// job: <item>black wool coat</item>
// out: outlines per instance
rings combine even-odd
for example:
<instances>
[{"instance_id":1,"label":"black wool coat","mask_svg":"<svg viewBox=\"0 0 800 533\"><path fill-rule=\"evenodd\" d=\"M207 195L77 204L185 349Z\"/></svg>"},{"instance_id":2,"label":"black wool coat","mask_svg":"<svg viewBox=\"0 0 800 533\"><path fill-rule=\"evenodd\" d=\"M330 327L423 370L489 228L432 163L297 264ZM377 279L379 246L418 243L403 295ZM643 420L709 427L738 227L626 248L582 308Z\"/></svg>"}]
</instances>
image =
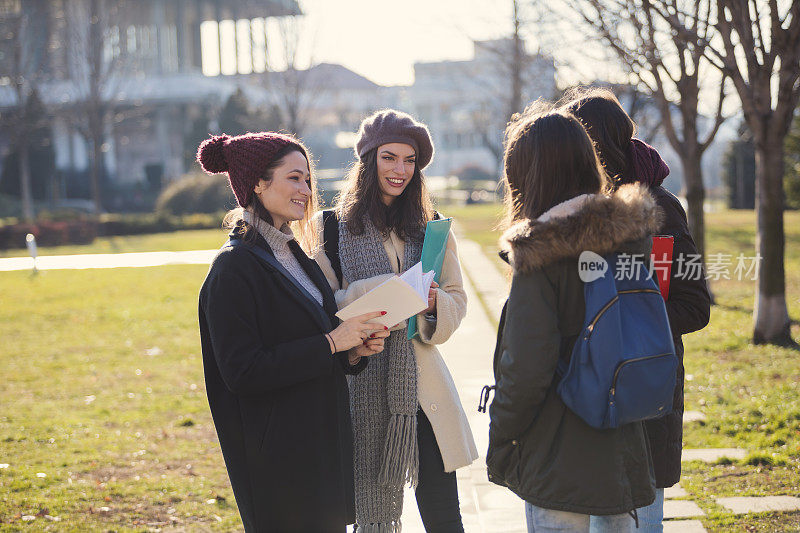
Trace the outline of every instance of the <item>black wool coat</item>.
<instances>
[{"instance_id":1,"label":"black wool coat","mask_svg":"<svg viewBox=\"0 0 800 533\"><path fill-rule=\"evenodd\" d=\"M612 429L594 429L566 406L556 391L559 380L556 370L559 359L569 359L575 340L582 329L585 311L584 286L578 274L578 257L585 249L603 255L613 252L650 255L651 237L659 225L658 207L643 185L622 186L611 198L599 195L588 200L569 216L547 220L522 220L503 234L501 245L513 266L513 280L499 331L494 360L495 395L489 409L490 419L489 447L486 460L489 480L510 489L527 502L543 508L592 515L620 514L651 504L655 497L652 467L643 422L635 422Z\"/></svg>"},{"instance_id":2,"label":"black wool coat","mask_svg":"<svg viewBox=\"0 0 800 533\"><path fill-rule=\"evenodd\" d=\"M345 351L332 355L325 334L338 324L333 294L317 264L308 258L294 240L290 244L294 255L324 296L324 309L297 285L275 259L265 240L258 235L255 244L269 254L270 261L262 260L244 246L224 246L213 261L199 295L199 320L207 395L223 455L244 527L247 532L344 531L346 524L354 522L353 441L346 373L358 373L366 364L366 358L351 368Z\"/></svg>"},{"instance_id":3,"label":"black wool coat","mask_svg":"<svg viewBox=\"0 0 800 533\"><path fill-rule=\"evenodd\" d=\"M686 213L677 198L661 186L651 188L651 192L664 215L663 225L658 229L657 234L673 236L673 259L669 292L666 307L676 352L679 362L673 399L673 410L663 417L646 421L645 425L652 454L657 488L670 487L680 480L684 402L684 349L681 336L705 328L710 318L710 297L703 271L698 279L679 275L678 259L681 255L686 259L698 252L688 228Z\"/></svg>"}]
</instances>

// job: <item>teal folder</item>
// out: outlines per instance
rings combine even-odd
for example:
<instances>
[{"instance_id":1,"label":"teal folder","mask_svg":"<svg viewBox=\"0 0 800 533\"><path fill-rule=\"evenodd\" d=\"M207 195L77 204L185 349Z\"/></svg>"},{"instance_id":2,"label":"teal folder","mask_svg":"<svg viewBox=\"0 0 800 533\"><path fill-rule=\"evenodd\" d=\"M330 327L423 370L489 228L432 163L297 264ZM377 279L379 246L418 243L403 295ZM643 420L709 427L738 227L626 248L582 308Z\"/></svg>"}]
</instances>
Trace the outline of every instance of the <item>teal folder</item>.
<instances>
[{"instance_id":1,"label":"teal folder","mask_svg":"<svg viewBox=\"0 0 800 533\"><path fill-rule=\"evenodd\" d=\"M421 259L423 272L435 271L434 281L438 283L441 277L441 273L450 229L452 224L452 218L447 218L428 221L422 248ZM417 320L417 316L415 315L408 320L407 339L412 339L418 335Z\"/></svg>"}]
</instances>

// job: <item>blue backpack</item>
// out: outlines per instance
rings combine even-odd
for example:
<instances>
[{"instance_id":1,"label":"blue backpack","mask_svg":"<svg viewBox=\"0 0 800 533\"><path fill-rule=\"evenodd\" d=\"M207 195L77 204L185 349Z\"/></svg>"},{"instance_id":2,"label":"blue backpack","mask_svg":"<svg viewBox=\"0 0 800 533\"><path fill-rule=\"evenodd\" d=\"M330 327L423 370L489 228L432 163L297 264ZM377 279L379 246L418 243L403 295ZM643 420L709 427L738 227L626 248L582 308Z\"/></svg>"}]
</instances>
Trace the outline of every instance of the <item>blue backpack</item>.
<instances>
[{"instance_id":1,"label":"blue backpack","mask_svg":"<svg viewBox=\"0 0 800 533\"><path fill-rule=\"evenodd\" d=\"M610 267L602 276L583 284L586 308L584 326L575 343L568 363L563 359L559 361L558 370L562 378L556 389L566 405L592 427L600 429L613 428L629 423L663 416L671 411L678 363L664 302L656 282L649 274L643 263L636 265L629 276L615 276L615 267L619 265L618 253L603 257Z\"/></svg>"}]
</instances>

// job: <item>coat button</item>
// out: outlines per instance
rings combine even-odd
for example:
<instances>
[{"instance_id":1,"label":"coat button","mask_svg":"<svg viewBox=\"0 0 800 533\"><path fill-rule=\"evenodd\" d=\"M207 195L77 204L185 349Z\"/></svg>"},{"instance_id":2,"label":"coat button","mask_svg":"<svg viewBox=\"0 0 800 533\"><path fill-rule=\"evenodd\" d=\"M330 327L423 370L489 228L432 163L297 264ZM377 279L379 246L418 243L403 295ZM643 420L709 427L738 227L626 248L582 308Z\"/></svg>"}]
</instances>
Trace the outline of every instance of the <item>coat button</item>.
<instances>
[{"instance_id":1,"label":"coat button","mask_svg":"<svg viewBox=\"0 0 800 533\"><path fill-rule=\"evenodd\" d=\"M431 404L430 408L433 412L437 411L438 408L436 404Z\"/></svg>"},{"instance_id":2,"label":"coat button","mask_svg":"<svg viewBox=\"0 0 800 533\"><path fill-rule=\"evenodd\" d=\"M417 371L418 373L421 372L422 368L421 369L421 365L417 365Z\"/></svg>"},{"instance_id":3,"label":"coat button","mask_svg":"<svg viewBox=\"0 0 800 533\"><path fill-rule=\"evenodd\" d=\"M512 445L516 446L518 445L518 441L514 439L514 440L511 441Z\"/></svg>"}]
</instances>

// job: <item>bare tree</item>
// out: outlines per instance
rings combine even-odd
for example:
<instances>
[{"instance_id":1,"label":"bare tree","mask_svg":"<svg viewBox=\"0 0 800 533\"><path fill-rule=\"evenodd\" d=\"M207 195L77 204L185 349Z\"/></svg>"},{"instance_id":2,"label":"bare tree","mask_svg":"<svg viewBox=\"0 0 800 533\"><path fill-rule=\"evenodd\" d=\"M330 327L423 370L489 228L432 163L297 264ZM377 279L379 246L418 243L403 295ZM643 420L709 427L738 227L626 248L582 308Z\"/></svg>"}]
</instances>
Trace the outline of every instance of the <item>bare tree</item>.
<instances>
[{"instance_id":1,"label":"bare tree","mask_svg":"<svg viewBox=\"0 0 800 533\"><path fill-rule=\"evenodd\" d=\"M615 53L624 69L632 76L635 82L654 98L659 110L664 132L673 149L681 156L688 210L689 225L699 252L705 255L705 230L703 206L705 199L701 160L725 118L722 110L725 97L725 76L721 79L704 76L704 69L710 68L704 52L715 29L709 19L713 0L664 0L679 10L678 20L701 38L687 38L687 34L674 32L660 10L649 0L570 0L570 4L578 10L585 23L597 33ZM703 134L700 108L701 94L714 84L718 85L714 117L711 125ZM686 8L690 11L684 15L682 8Z\"/></svg>"},{"instance_id":2,"label":"bare tree","mask_svg":"<svg viewBox=\"0 0 800 533\"><path fill-rule=\"evenodd\" d=\"M305 68L302 68L301 49L307 42L310 36L305 20L301 14L282 17L276 21L278 30L276 37L280 40L280 46L282 50L282 60L285 70L277 72L273 71L268 73L268 80L282 114L284 129L300 137L308 119L306 114L320 88L320 80L315 77L312 70L314 63L312 56Z\"/></svg>"},{"instance_id":3,"label":"bare tree","mask_svg":"<svg viewBox=\"0 0 800 533\"><path fill-rule=\"evenodd\" d=\"M719 70L731 79L740 99L745 120L755 140L756 164L757 251L761 261L755 307L754 343L795 344L790 335L790 320L786 303L784 208L784 144L800 94L800 1L780 2L776 0L715 0L713 5L717 40L710 39L691 24L693 15L682 11L666 0L653 0L662 18L669 21L674 31L682 35L685 40L704 43L704 53Z\"/></svg>"},{"instance_id":4,"label":"bare tree","mask_svg":"<svg viewBox=\"0 0 800 533\"><path fill-rule=\"evenodd\" d=\"M536 84L545 80L539 79L543 73L534 68L538 57L528 51L526 46L530 36L541 20L534 2L527 0L511 0L511 33L505 38L489 41L478 42L480 53L491 55L493 68L489 73L479 73L473 77L471 85L464 88L469 91L471 98L478 94L478 101L472 115L472 127L479 136L482 145L491 152L500 168L504 149L502 143L505 126L514 114L522 112L531 97L552 98L556 94L531 94Z\"/></svg>"},{"instance_id":5,"label":"bare tree","mask_svg":"<svg viewBox=\"0 0 800 533\"><path fill-rule=\"evenodd\" d=\"M3 116L4 126L13 132L13 148L17 152L19 163L20 195L23 218L26 222L31 222L35 219L30 162L30 153L31 135L40 125L35 123L29 113L29 100L36 90L40 81L42 71L34 56L35 41L31 26L36 19L43 17L46 6L41 3L31 3L26 5L21 2L12 2L4 6L6 12L2 13L7 32L4 36L6 46L11 52L11 57L7 65L10 69L9 76L16 102L16 108Z\"/></svg>"},{"instance_id":6,"label":"bare tree","mask_svg":"<svg viewBox=\"0 0 800 533\"><path fill-rule=\"evenodd\" d=\"M663 131L663 125L660 115L660 109L652 96L641 91L637 85L626 84L612 87L612 91L619 97L624 108L627 113L636 124L637 130L637 137L649 144L653 144L658 134Z\"/></svg>"},{"instance_id":7,"label":"bare tree","mask_svg":"<svg viewBox=\"0 0 800 533\"><path fill-rule=\"evenodd\" d=\"M106 0L71 0L67 16L67 24L70 41L68 48L68 60L73 92L69 106L71 110L70 117L79 132L90 146L90 181L95 213L103 211L103 179L105 174L104 153L109 149L105 142L107 130L114 113L115 98L126 76L131 74L133 58L123 52L121 38L122 15L125 8L125 0L110 2Z\"/></svg>"}]
</instances>

